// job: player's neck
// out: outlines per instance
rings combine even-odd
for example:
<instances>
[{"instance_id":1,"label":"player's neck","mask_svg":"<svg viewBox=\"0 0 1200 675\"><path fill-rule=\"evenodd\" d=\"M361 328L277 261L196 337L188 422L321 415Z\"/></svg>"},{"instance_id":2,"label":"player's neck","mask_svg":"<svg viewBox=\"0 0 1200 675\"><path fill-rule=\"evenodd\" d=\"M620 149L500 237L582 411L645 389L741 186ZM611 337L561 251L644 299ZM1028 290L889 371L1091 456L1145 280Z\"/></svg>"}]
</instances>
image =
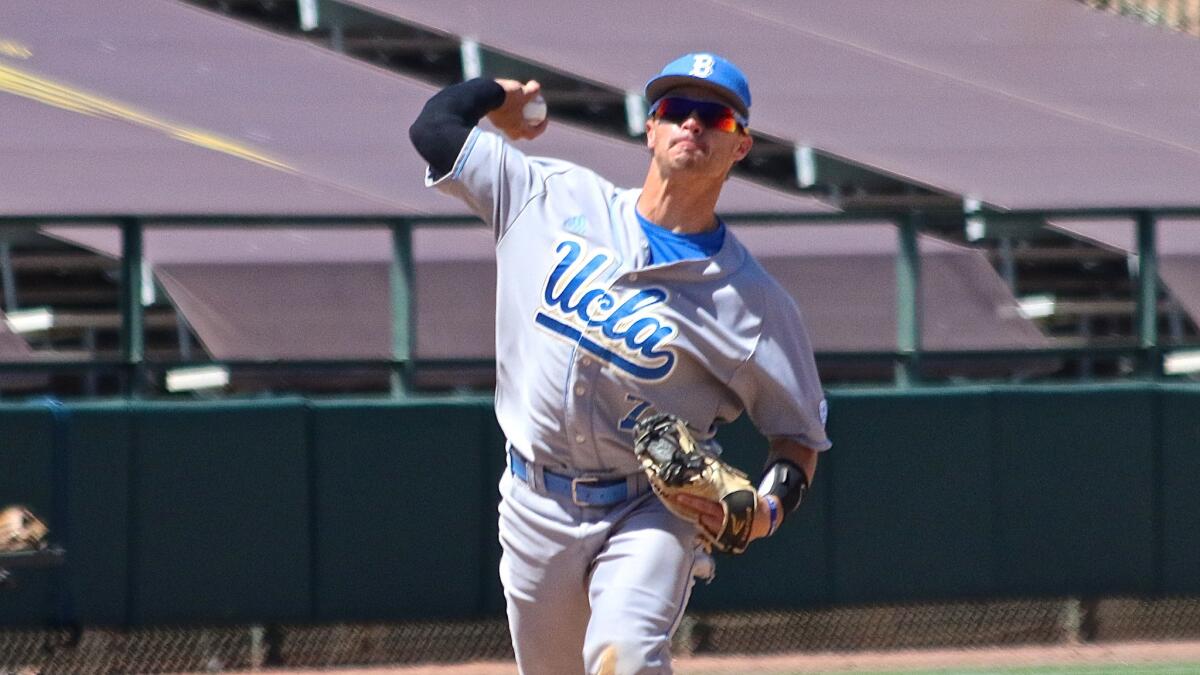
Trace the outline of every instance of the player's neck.
<instances>
[{"instance_id":1,"label":"player's neck","mask_svg":"<svg viewBox=\"0 0 1200 675\"><path fill-rule=\"evenodd\" d=\"M702 179L688 178L672 180L663 177L652 167L648 174L636 207L642 216L654 223L677 233L694 234L710 231L718 226L714 213L716 204L723 181L712 184Z\"/></svg>"}]
</instances>

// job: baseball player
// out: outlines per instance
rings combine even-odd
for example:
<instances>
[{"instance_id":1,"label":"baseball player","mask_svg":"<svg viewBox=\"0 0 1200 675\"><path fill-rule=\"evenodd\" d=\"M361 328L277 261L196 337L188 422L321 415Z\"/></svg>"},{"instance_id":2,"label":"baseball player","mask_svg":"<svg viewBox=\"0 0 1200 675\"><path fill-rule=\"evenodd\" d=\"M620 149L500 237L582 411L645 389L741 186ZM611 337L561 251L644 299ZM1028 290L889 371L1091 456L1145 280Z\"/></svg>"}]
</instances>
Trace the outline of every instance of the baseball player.
<instances>
[{"instance_id":1,"label":"baseball player","mask_svg":"<svg viewBox=\"0 0 1200 675\"><path fill-rule=\"evenodd\" d=\"M671 673L669 640L683 614L695 576L711 576L711 560L697 544L699 529L720 530L725 514L719 502L682 495L672 507L693 513L691 520L675 516L652 491L633 450L633 429L646 414L666 413L684 419L700 442L711 438L718 427L746 412L771 443L752 518L750 539L768 536L800 505L815 470L818 453L831 446L824 432L825 404L808 338L796 305L713 212L728 172L752 147L747 127L752 99L745 76L734 64L714 54L694 53L673 61L647 83L646 143L653 156L642 189L620 189L592 171L564 161L526 155L509 141L536 139L546 128L545 120L527 119L522 110L541 93L538 82L476 79L448 87L431 98L410 130L411 141L429 165L425 183L462 200L494 230L498 270L496 330L497 378L495 411L507 439L508 467L500 482L499 534L503 552L500 569L518 668L526 675L610 672L631 673ZM484 116L510 140L475 126Z\"/></svg>"}]
</instances>

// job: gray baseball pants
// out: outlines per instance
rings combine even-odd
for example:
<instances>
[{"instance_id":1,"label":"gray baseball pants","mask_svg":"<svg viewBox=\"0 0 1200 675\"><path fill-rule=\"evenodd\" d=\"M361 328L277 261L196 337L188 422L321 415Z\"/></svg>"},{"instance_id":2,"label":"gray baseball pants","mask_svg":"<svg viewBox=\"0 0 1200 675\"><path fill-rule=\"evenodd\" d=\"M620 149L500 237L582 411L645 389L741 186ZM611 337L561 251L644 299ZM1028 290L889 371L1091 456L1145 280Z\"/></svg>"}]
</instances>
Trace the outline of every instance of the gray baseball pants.
<instances>
[{"instance_id":1,"label":"gray baseball pants","mask_svg":"<svg viewBox=\"0 0 1200 675\"><path fill-rule=\"evenodd\" d=\"M631 485L640 478L639 496L609 507L578 506L568 497L544 491L535 473L527 483L507 471L500 482L499 535L503 550L500 569L518 667L522 675L572 675L596 672L602 652L609 645L617 646L618 675L671 674L670 639L681 618L693 585L695 567L712 561L701 551L697 553L695 525L670 513L645 486L644 477L631 477Z\"/></svg>"}]
</instances>

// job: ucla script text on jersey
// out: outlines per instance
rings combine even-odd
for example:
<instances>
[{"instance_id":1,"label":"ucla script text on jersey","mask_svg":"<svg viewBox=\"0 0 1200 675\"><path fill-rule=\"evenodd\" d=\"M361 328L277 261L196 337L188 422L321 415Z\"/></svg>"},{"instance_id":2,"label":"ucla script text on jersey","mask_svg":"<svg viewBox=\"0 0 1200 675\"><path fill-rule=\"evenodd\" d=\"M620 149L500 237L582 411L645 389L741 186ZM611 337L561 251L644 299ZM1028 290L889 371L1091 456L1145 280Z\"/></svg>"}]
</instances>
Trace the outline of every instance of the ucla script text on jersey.
<instances>
[{"instance_id":1,"label":"ucla script text on jersey","mask_svg":"<svg viewBox=\"0 0 1200 675\"><path fill-rule=\"evenodd\" d=\"M560 160L528 156L496 134L476 128L447 176L426 183L463 200L492 228L497 242L497 417L511 445L534 462L586 472L621 474L638 471L629 430L630 414L653 408L680 415L704 434L746 412L765 436L791 438L818 451L830 447L823 426L823 396L804 325L794 302L729 231L721 248L709 258L647 265L648 249L635 209L640 190L620 189L588 169Z\"/></svg>"}]
</instances>

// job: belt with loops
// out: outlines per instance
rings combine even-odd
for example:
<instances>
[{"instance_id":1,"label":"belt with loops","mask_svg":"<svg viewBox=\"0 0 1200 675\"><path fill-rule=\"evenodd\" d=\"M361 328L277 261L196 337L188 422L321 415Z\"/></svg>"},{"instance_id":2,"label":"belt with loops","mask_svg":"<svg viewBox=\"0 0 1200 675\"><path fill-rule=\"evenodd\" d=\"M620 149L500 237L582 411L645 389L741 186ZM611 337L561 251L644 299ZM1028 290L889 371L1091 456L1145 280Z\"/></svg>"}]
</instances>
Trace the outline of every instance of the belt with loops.
<instances>
[{"instance_id":1,"label":"belt with loops","mask_svg":"<svg viewBox=\"0 0 1200 675\"><path fill-rule=\"evenodd\" d=\"M540 472L542 477L541 484L546 492L569 498L576 506L610 506L621 503L646 491L645 481L639 481L635 484L641 489L630 490L630 482L627 477L605 478L590 476L570 476L558 473L542 468ZM530 474L538 470L535 465L522 457L510 447L508 452L510 469L513 475L527 484L534 485Z\"/></svg>"}]
</instances>

